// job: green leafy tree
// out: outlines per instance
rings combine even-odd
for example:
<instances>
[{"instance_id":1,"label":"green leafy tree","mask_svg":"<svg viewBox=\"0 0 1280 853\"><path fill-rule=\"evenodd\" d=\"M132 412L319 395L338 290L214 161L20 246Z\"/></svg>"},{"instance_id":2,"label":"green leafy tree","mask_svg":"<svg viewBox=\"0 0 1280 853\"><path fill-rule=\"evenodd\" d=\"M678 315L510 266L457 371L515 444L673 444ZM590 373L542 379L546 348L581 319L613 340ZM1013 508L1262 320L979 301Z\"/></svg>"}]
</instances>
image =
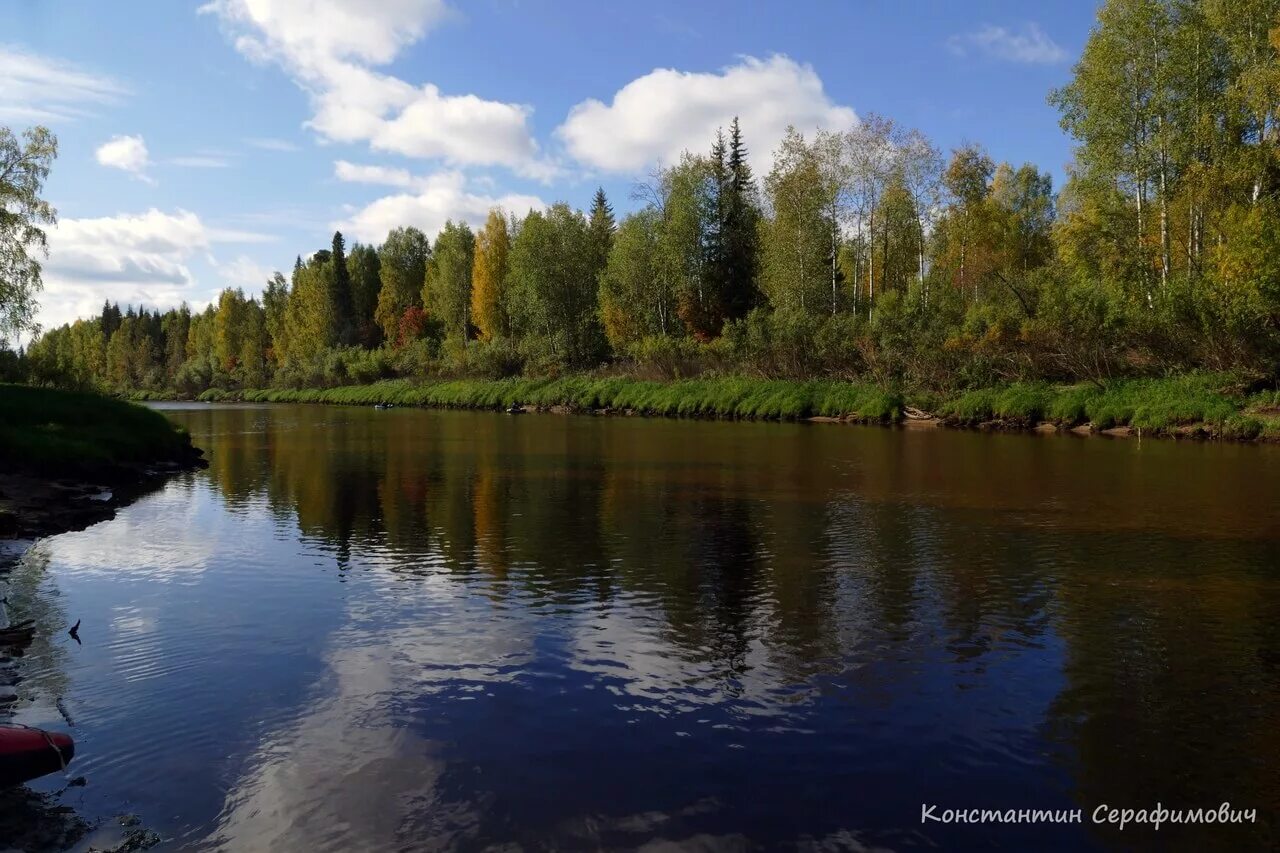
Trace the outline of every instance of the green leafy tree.
<instances>
[{"instance_id":1,"label":"green leafy tree","mask_svg":"<svg viewBox=\"0 0 1280 853\"><path fill-rule=\"evenodd\" d=\"M772 215L763 228L761 286L774 308L805 314L825 313L829 304L827 294L831 265L827 254L831 251L830 235L836 226L829 221L829 212L825 203L827 189L816 152L794 128L789 128L775 155L774 167L765 180L765 192Z\"/></svg>"},{"instance_id":2,"label":"green leafy tree","mask_svg":"<svg viewBox=\"0 0 1280 853\"><path fill-rule=\"evenodd\" d=\"M246 299L242 290L227 288L220 293L214 318L214 353L221 369L228 374L233 374L238 365L242 347L242 337L244 329Z\"/></svg>"},{"instance_id":3,"label":"green leafy tree","mask_svg":"<svg viewBox=\"0 0 1280 853\"><path fill-rule=\"evenodd\" d=\"M241 308L240 350L237 357L238 379L244 388L260 388L266 385L269 373L266 353L270 345L270 339L267 333L264 312L256 300L248 299Z\"/></svg>"},{"instance_id":4,"label":"green leafy tree","mask_svg":"<svg viewBox=\"0 0 1280 853\"><path fill-rule=\"evenodd\" d=\"M531 211L524 220L511 250L512 318L516 332L553 359L567 366L583 366L594 363L603 354L603 336L598 322L596 306L596 284L592 272L593 257L588 225L584 215L559 202L545 212Z\"/></svg>"},{"instance_id":5,"label":"green leafy tree","mask_svg":"<svg viewBox=\"0 0 1280 853\"><path fill-rule=\"evenodd\" d=\"M285 318L285 325L288 344L288 356L290 360L305 361L313 359L337 343L337 320L333 297L334 264L331 257L323 260L318 256L296 271Z\"/></svg>"},{"instance_id":6,"label":"green leafy tree","mask_svg":"<svg viewBox=\"0 0 1280 853\"><path fill-rule=\"evenodd\" d=\"M22 332L35 329L36 294L41 290L41 259L47 252L47 240L43 226L56 224L56 212L40 195L57 151L57 138L45 127L35 127L24 132L20 141L8 127L0 127L0 346Z\"/></svg>"},{"instance_id":7,"label":"green leafy tree","mask_svg":"<svg viewBox=\"0 0 1280 853\"><path fill-rule=\"evenodd\" d=\"M162 321L164 336L164 368L167 381L172 386L186 358L185 350L191 319L191 312L185 302L177 308L165 313Z\"/></svg>"},{"instance_id":8,"label":"green leafy tree","mask_svg":"<svg viewBox=\"0 0 1280 853\"><path fill-rule=\"evenodd\" d=\"M262 296L262 305L264 316L264 326L269 339L270 359L276 366L286 359L289 352L287 318L290 294L290 288L283 275L277 271L268 282Z\"/></svg>"},{"instance_id":9,"label":"green leafy tree","mask_svg":"<svg viewBox=\"0 0 1280 853\"><path fill-rule=\"evenodd\" d=\"M379 250L379 275L381 283L374 319L382 329L385 338L393 341L398 339L400 320L409 307L422 307L421 295L430 248L428 238L418 229L411 226L393 229Z\"/></svg>"},{"instance_id":10,"label":"green leafy tree","mask_svg":"<svg viewBox=\"0 0 1280 853\"><path fill-rule=\"evenodd\" d=\"M435 246L427 266L422 292L422 301L428 313L443 326L446 336L463 341L469 339L471 324L472 284L475 243L474 235L466 224L448 221L436 239Z\"/></svg>"},{"instance_id":11,"label":"green leafy tree","mask_svg":"<svg viewBox=\"0 0 1280 853\"><path fill-rule=\"evenodd\" d=\"M377 250L372 246L355 244L347 260L350 282L353 321L358 342L368 348L374 348L381 343L383 331L374 319L381 285L379 272L380 264Z\"/></svg>"},{"instance_id":12,"label":"green leafy tree","mask_svg":"<svg viewBox=\"0 0 1280 853\"><path fill-rule=\"evenodd\" d=\"M599 298L602 322L609 341L616 351L625 352L628 347L649 336L671 336L683 333L683 324L677 315L678 294L674 282L661 263L660 244L662 232L661 215L654 208L646 208L626 217L617 230L606 268L601 277Z\"/></svg>"},{"instance_id":13,"label":"green leafy tree","mask_svg":"<svg viewBox=\"0 0 1280 853\"><path fill-rule=\"evenodd\" d=\"M673 286L677 295L677 315L689 332L703 339L711 339L719 334L725 318L722 284L710 262L708 244L714 242L717 225L716 199L713 164L708 158L685 154L678 165L660 171L644 189L649 205L659 216L657 272L665 284Z\"/></svg>"}]
</instances>

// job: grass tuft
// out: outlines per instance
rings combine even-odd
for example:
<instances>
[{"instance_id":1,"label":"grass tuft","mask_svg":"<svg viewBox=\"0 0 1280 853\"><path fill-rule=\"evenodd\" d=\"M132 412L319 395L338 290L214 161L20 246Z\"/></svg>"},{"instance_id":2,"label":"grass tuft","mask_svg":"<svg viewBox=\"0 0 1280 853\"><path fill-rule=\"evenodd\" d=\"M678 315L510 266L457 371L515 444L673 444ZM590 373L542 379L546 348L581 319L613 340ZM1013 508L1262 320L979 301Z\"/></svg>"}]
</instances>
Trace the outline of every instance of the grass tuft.
<instances>
[{"instance_id":1,"label":"grass tuft","mask_svg":"<svg viewBox=\"0 0 1280 853\"><path fill-rule=\"evenodd\" d=\"M135 404L95 394L0 383L0 468L49 476L109 476L140 465L189 459L193 452L189 434L159 412Z\"/></svg>"}]
</instances>

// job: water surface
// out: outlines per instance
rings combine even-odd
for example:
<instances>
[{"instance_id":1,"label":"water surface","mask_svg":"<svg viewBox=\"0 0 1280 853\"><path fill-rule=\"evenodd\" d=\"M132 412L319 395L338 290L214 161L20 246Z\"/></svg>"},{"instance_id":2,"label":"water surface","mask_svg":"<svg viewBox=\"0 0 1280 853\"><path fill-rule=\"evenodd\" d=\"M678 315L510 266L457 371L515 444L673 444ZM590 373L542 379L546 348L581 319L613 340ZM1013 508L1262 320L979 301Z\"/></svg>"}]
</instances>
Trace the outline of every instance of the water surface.
<instances>
[{"instance_id":1,"label":"water surface","mask_svg":"<svg viewBox=\"0 0 1280 853\"><path fill-rule=\"evenodd\" d=\"M177 850L658 849L1121 849L1152 844L1259 850L1275 843L1280 787L1280 452L1276 448L799 425L692 422L304 406L166 406L208 453L210 469L177 479L100 526L40 542L14 574L12 595L51 626L81 620L82 646L60 633L28 655L20 721L72 730L86 785L61 798L91 820L133 812ZM1095 806L1144 807L1255 807L1254 826L1162 829L1158 835L1089 824ZM1028 827L921 824L921 808L1084 808L1084 825Z\"/></svg>"}]
</instances>

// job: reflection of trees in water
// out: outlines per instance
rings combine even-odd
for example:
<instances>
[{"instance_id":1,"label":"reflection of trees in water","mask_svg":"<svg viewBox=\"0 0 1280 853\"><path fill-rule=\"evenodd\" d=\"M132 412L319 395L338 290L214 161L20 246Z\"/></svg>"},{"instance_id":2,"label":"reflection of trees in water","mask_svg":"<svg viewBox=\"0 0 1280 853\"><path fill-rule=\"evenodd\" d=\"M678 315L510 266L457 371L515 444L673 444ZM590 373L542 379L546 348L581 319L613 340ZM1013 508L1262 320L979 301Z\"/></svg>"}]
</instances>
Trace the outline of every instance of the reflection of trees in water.
<instances>
[{"instance_id":1,"label":"reflection of trees in water","mask_svg":"<svg viewBox=\"0 0 1280 853\"><path fill-rule=\"evenodd\" d=\"M1127 535L1096 540L1063 538L1055 543L1060 565L1071 568L1057 592L1057 629L1065 639L1067 687L1053 703L1047 736L1073 743L1078 754L1076 799L1088 809L1103 802L1139 806L1160 802L1170 808L1209 808L1228 800L1234 808L1257 808L1260 824L1226 829L1211 825L1178 829L1178 841L1208 849L1263 849L1275 843L1280 802L1280 779L1275 770L1280 751L1280 655L1280 604L1275 577L1262 567L1280 565L1280 550L1273 542L1179 540ZM1129 829L1111 840L1142 839L1152 845L1168 834L1167 826L1157 835ZM1135 552L1144 555L1139 563L1124 558Z\"/></svg>"},{"instance_id":2,"label":"reflection of trees in water","mask_svg":"<svg viewBox=\"0 0 1280 853\"><path fill-rule=\"evenodd\" d=\"M502 417L299 407L273 410L225 409L216 422L192 424L208 433L212 478L230 501L265 500L280 517L291 515L304 535L335 553L340 565L383 554L389 570L399 573L485 574L491 596L513 588L539 597L593 597L605 603L620 594L660 605L673 642L693 658L711 660L726 678L742 673L752 640L767 634L771 656L798 675L838 666L849 642L907 642L926 609L937 608L948 626L956 659L983 655L1006 629L1033 637L1041 628L1046 592L1035 567L1010 575L1007 567L1026 563L1016 540L973 536L972 527L939 524L937 510L925 506L856 499L831 491L827 440L778 442L775 456L760 462L758 445L712 444L695 428L688 443L672 447L670 433L621 423L618 430L568 418L518 422ZM879 492L912 473L913 458L896 452L859 471L857 486Z\"/></svg>"},{"instance_id":3,"label":"reflection of trees in water","mask_svg":"<svg viewBox=\"0 0 1280 853\"><path fill-rule=\"evenodd\" d=\"M670 650L728 684L762 660L792 685L826 673L868 690L884 671L857 673L859 663L887 660L914 667L938 659L971 679L1016 656L1026 656L1032 679L1053 671L1063 654L1066 688L1053 704L1045 736L1076 757L1076 798L1083 807L1101 803L1206 806L1227 800L1274 815L1280 807L1274 756L1280 753L1280 602L1271 580L1246 568L1280 564L1276 545L1128 532L1156 510L1124 511L1119 519L1090 518L1052 492L1036 503L1047 482L1075 501L1084 482L1116 481L1132 499L1166 500L1143 486L1145 474L1127 455L1119 474L1071 479L1070 467L1081 459L1046 442L1001 446L1004 477L993 477L990 452L961 453L976 436L907 440L890 432L860 434L856 458L837 428L775 442L743 441L711 425L543 419L299 407L274 411L255 435L261 412L222 410L208 439L212 478L230 502L263 501L357 568L371 559L404 576L443 572L463 578L494 598L516 594L550 607L560 600L646 608L660 614Z\"/></svg>"}]
</instances>

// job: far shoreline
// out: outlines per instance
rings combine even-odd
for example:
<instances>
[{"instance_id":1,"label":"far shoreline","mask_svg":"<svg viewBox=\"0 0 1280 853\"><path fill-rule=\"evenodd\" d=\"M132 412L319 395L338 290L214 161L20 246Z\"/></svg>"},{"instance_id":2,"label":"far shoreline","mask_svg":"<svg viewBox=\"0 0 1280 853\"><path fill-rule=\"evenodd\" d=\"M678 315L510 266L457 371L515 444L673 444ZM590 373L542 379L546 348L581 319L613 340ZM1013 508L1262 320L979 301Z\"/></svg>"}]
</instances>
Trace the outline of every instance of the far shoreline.
<instances>
[{"instance_id":1,"label":"far shoreline","mask_svg":"<svg viewBox=\"0 0 1280 853\"><path fill-rule=\"evenodd\" d=\"M255 389L222 391L215 388L196 396L167 393L131 394L134 400L216 403L315 403L332 405L474 410L527 414L574 414L601 417L659 417L681 419L876 425L909 429L947 429L992 432L1165 439L1264 444L1280 443L1280 413L1265 395L1226 394L1212 386L1222 377L1191 376L1152 380L1130 380L1102 388L1092 385L1015 384L948 395L907 394L880 386L832 380L769 380L734 377L653 381L621 377L598 378L572 376L554 379L393 380L320 389Z\"/></svg>"}]
</instances>

